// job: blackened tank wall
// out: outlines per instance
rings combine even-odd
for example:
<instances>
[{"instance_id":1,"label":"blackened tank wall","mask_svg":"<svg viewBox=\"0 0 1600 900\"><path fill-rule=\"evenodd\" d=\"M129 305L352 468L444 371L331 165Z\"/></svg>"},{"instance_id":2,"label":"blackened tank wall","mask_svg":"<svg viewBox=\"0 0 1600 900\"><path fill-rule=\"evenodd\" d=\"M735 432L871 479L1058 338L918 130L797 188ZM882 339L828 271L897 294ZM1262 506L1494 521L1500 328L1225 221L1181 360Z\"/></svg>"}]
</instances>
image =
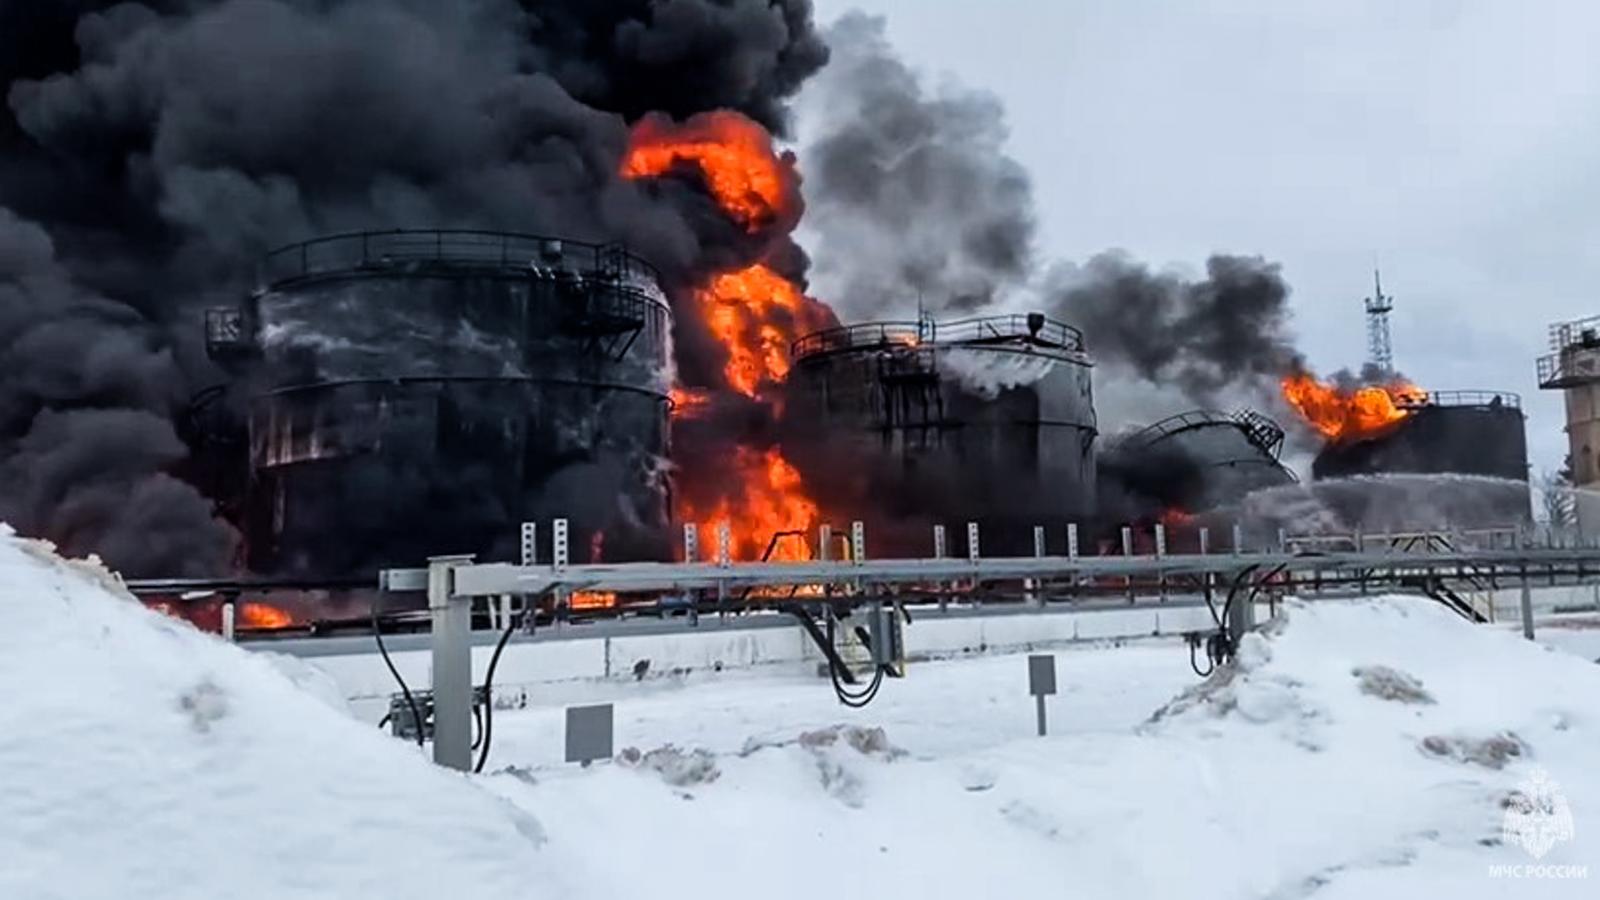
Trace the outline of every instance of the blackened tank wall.
<instances>
[{"instance_id":1,"label":"blackened tank wall","mask_svg":"<svg viewBox=\"0 0 1600 900\"><path fill-rule=\"evenodd\" d=\"M1454 405L1421 406L1391 431L1373 439L1328 445L1313 462L1313 478L1319 480L1368 475L1404 474L1477 476L1500 481L1461 482L1451 489L1458 493L1475 492L1483 496L1461 507L1472 511L1457 516L1456 526L1499 526L1530 518L1531 500L1528 491L1506 482L1527 482L1529 474L1523 413L1513 405Z\"/></svg>"},{"instance_id":2,"label":"blackened tank wall","mask_svg":"<svg viewBox=\"0 0 1600 900\"><path fill-rule=\"evenodd\" d=\"M1373 439L1328 445L1313 463L1313 476L1319 478L1381 473L1464 474L1527 481L1528 467L1524 419L1520 410L1510 406L1421 406L1391 431Z\"/></svg>"},{"instance_id":3,"label":"blackened tank wall","mask_svg":"<svg viewBox=\"0 0 1600 900\"><path fill-rule=\"evenodd\" d=\"M1059 541L1062 522L1083 519L1093 508L1095 419L1088 362L1008 346L984 347L934 345L847 350L800 360L791 375L790 400L798 421L809 423L805 434L788 449L833 518L865 520L876 554L927 554L931 549L930 525L941 522L950 528L950 550L961 553L967 520L981 523L983 552L1031 553L1032 525L1049 525ZM834 497L851 498L854 508L839 508Z\"/></svg>"},{"instance_id":4,"label":"blackened tank wall","mask_svg":"<svg viewBox=\"0 0 1600 900\"><path fill-rule=\"evenodd\" d=\"M666 302L652 281L630 276L627 292L566 261L544 267L461 265L435 260L299 280L254 296L248 309L262 354L261 389L251 408L252 489L246 533L255 568L331 575L389 565L415 565L431 553L470 552L488 558L515 558L519 522L570 519L574 559L658 556L667 550L665 470L669 324Z\"/></svg>"}]
</instances>

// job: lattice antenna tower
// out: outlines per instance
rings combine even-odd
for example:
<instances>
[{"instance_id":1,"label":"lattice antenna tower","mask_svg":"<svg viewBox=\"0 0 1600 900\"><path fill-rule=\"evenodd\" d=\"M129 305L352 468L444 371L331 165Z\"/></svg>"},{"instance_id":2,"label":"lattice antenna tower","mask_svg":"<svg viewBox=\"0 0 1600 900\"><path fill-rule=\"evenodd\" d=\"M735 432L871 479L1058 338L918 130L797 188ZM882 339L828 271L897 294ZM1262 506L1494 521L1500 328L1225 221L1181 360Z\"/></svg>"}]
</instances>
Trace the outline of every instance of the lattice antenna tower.
<instances>
[{"instance_id":1,"label":"lattice antenna tower","mask_svg":"<svg viewBox=\"0 0 1600 900\"><path fill-rule=\"evenodd\" d=\"M1394 373L1391 335L1388 317L1393 308L1393 297L1383 294L1380 271L1374 268L1374 296L1365 299L1369 361L1385 375Z\"/></svg>"}]
</instances>

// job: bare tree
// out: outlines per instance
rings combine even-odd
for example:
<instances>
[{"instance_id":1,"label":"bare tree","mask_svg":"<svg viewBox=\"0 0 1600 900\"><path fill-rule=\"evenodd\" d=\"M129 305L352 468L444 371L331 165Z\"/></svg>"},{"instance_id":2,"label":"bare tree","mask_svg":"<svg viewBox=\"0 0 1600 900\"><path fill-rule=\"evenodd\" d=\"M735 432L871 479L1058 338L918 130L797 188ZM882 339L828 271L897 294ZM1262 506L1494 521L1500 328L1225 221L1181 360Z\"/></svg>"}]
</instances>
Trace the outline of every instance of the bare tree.
<instances>
[{"instance_id":1,"label":"bare tree","mask_svg":"<svg viewBox=\"0 0 1600 900\"><path fill-rule=\"evenodd\" d=\"M1536 478L1535 483L1541 495L1541 507L1546 521L1553 527L1567 527L1576 524L1576 500L1573 489L1572 476L1569 459L1559 471L1546 470Z\"/></svg>"}]
</instances>

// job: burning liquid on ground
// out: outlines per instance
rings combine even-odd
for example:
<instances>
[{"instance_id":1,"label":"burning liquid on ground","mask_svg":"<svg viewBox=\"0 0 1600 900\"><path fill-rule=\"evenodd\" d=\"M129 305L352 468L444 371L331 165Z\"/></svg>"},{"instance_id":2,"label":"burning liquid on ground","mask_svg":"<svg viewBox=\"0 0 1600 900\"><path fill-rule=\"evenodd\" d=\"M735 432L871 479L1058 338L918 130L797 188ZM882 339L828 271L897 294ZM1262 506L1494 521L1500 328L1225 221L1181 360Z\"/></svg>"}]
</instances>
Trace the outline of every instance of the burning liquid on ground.
<instances>
[{"instance_id":1,"label":"burning liquid on ground","mask_svg":"<svg viewBox=\"0 0 1600 900\"><path fill-rule=\"evenodd\" d=\"M1284 378L1281 384L1283 396L1304 420L1332 443L1369 438L1385 433L1411 414L1409 407L1425 401L1426 392L1409 382L1396 381L1386 385L1368 385L1351 389L1318 380L1310 373L1300 372Z\"/></svg>"},{"instance_id":2,"label":"burning liquid on ground","mask_svg":"<svg viewBox=\"0 0 1600 900\"><path fill-rule=\"evenodd\" d=\"M737 479L743 490L737 496L720 500L715 508L704 510L684 509L684 520L698 525L702 561L715 561L718 553L718 529L726 522L730 532L730 558L737 560L797 561L810 558L809 541L820 523L820 509L806 496L800 474L775 447L759 450L741 446L737 448L730 476ZM798 537L775 538L785 532L800 532Z\"/></svg>"}]
</instances>

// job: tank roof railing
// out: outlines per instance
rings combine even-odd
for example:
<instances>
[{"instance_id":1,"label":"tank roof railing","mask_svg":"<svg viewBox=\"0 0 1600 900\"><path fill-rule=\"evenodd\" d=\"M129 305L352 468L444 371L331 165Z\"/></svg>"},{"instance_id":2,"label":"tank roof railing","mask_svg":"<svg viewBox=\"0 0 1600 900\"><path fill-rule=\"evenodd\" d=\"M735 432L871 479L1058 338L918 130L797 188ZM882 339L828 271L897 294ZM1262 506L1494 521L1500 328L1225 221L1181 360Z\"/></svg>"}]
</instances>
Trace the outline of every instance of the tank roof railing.
<instances>
[{"instance_id":1,"label":"tank roof railing","mask_svg":"<svg viewBox=\"0 0 1600 900\"><path fill-rule=\"evenodd\" d=\"M849 350L878 348L1002 344L1018 341L1079 355L1085 350L1081 330L1038 314L1001 314L938 323L930 319L869 322L837 327L803 335L791 344L791 356L796 359Z\"/></svg>"},{"instance_id":2,"label":"tank roof railing","mask_svg":"<svg viewBox=\"0 0 1600 900\"><path fill-rule=\"evenodd\" d=\"M1130 449L1143 448L1175 433L1211 425L1224 425L1240 429L1250 441L1275 459L1283 441L1283 429L1269 417L1249 409L1243 409L1230 415L1216 410L1198 409L1172 415L1146 426L1116 441L1115 446Z\"/></svg>"},{"instance_id":3,"label":"tank roof railing","mask_svg":"<svg viewBox=\"0 0 1600 900\"><path fill-rule=\"evenodd\" d=\"M917 347L925 342L925 326L913 321L882 321L835 327L803 335L791 344L791 357L798 358L848 349L867 349L875 347Z\"/></svg>"},{"instance_id":4,"label":"tank roof railing","mask_svg":"<svg viewBox=\"0 0 1600 900\"><path fill-rule=\"evenodd\" d=\"M1512 409L1521 409L1521 398L1517 393L1481 390L1460 390L1458 391L1430 391L1407 395L1399 400L1397 404L1400 408L1414 409L1432 406L1445 407L1500 407Z\"/></svg>"},{"instance_id":5,"label":"tank roof railing","mask_svg":"<svg viewBox=\"0 0 1600 900\"><path fill-rule=\"evenodd\" d=\"M257 275L258 284L265 288L279 287L308 278L365 272L418 263L447 263L455 266L492 268L552 268L572 259L589 265L581 273L595 273L620 280L630 276L644 276L659 284L660 274L654 266L617 243L597 244L558 237L499 231L455 229L398 229L344 233L320 237L274 249L261 260Z\"/></svg>"},{"instance_id":6,"label":"tank roof railing","mask_svg":"<svg viewBox=\"0 0 1600 900\"><path fill-rule=\"evenodd\" d=\"M1238 426L1238 422L1227 414L1216 410L1198 409L1172 415L1141 428L1114 442L1117 447L1134 448L1146 446L1174 433L1206 425L1219 424Z\"/></svg>"}]
</instances>

